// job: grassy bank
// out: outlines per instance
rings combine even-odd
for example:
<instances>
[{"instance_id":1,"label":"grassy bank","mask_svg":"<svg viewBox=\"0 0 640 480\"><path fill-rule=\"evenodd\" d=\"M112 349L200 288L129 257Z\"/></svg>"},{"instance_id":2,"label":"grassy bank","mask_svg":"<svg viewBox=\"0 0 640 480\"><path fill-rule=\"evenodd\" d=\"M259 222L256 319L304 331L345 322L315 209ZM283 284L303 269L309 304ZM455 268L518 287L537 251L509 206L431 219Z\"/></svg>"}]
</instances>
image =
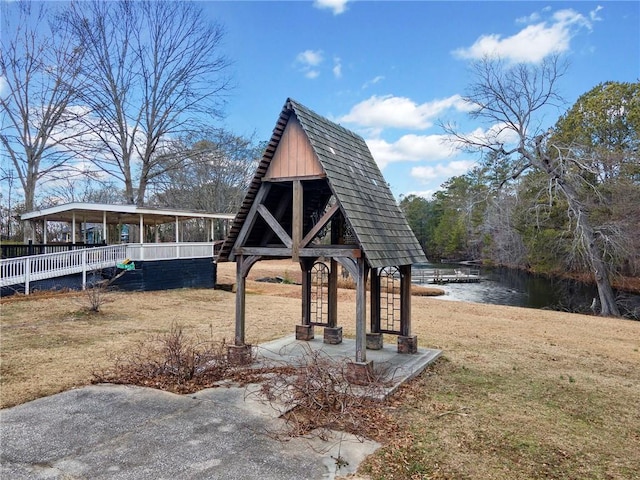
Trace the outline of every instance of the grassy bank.
<instances>
[{"instance_id":1,"label":"grassy bank","mask_svg":"<svg viewBox=\"0 0 640 480\"><path fill-rule=\"evenodd\" d=\"M430 297L413 297L413 330L421 346L444 349L444 358L404 389L387 406L398 425L397 434L386 438L384 446L361 465L361 474L378 479L444 478L457 479L507 479L540 478L575 479L640 479L640 322L517 308L452 302ZM229 292L205 290L177 290L162 292L112 294L100 314L85 314L83 294L2 302L0 341L0 398L4 408L90 382L93 370L113 364L113 356L131 350L138 343L166 331L176 321L190 334L217 339L233 337L235 296ZM247 299L247 339L254 344L292 333L300 315L299 286L266 284L250 281ZM353 291L340 290L339 317L347 336L354 333L355 301ZM219 274L233 278L233 264ZM253 277L267 275L258 265Z\"/></svg>"}]
</instances>

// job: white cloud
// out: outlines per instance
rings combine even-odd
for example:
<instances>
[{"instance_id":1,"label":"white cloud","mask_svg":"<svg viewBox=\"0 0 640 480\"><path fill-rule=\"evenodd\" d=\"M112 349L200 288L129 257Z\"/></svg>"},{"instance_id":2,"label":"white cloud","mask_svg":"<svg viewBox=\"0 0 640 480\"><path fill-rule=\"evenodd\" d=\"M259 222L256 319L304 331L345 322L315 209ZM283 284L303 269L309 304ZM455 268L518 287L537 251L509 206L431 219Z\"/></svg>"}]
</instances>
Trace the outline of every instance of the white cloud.
<instances>
[{"instance_id":1,"label":"white cloud","mask_svg":"<svg viewBox=\"0 0 640 480\"><path fill-rule=\"evenodd\" d=\"M514 35L507 37L497 34L484 35L477 39L475 43L467 48L459 48L452 53L456 56L463 59L480 59L484 57L499 57L512 62L526 62L537 63L550 54L561 53L569 50L571 40L582 28L591 29L591 22L588 18L572 9L564 9L553 13L549 20L529 25ZM516 21L535 21L536 13L528 17L519 19ZM597 7L592 13L592 20L599 10Z\"/></svg>"},{"instance_id":2,"label":"white cloud","mask_svg":"<svg viewBox=\"0 0 640 480\"><path fill-rule=\"evenodd\" d=\"M318 66L323 60L323 52L320 50L306 50L297 55L296 60L299 64L306 66L311 66L309 67Z\"/></svg>"},{"instance_id":3,"label":"white cloud","mask_svg":"<svg viewBox=\"0 0 640 480\"><path fill-rule=\"evenodd\" d=\"M383 80L384 80L385 77L380 75L373 78L373 79L368 81L363 84L362 89L366 89L372 85L376 84Z\"/></svg>"},{"instance_id":4,"label":"white cloud","mask_svg":"<svg viewBox=\"0 0 640 480\"><path fill-rule=\"evenodd\" d=\"M396 97L391 95L381 96L374 96L354 106L349 113L340 118L342 122L356 124L363 127L383 128L387 127L417 129L425 129L431 127L435 118L443 112L450 109L461 111L469 111L470 107L459 94L443 99L439 99L419 104L406 97Z\"/></svg>"},{"instance_id":5,"label":"white cloud","mask_svg":"<svg viewBox=\"0 0 640 480\"><path fill-rule=\"evenodd\" d=\"M341 78L342 76L342 67L341 60L339 57L335 57L334 60L334 64L333 71L332 69L335 78Z\"/></svg>"},{"instance_id":6,"label":"white cloud","mask_svg":"<svg viewBox=\"0 0 640 480\"><path fill-rule=\"evenodd\" d=\"M481 144L492 145L502 144L506 146L505 148L508 149L516 144L519 139L518 134L511 128L506 128L505 124L495 124L486 130L478 128L471 132L461 136L476 144L481 145Z\"/></svg>"},{"instance_id":7,"label":"white cloud","mask_svg":"<svg viewBox=\"0 0 640 480\"><path fill-rule=\"evenodd\" d=\"M322 9L328 9L332 10L334 15L338 15L346 11L346 5L349 0L315 0L313 4L315 8Z\"/></svg>"},{"instance_id":8,"label":"white cloud","mask_svg":"<svg viewBox=\"0 0 640 480\"><path fill-rule=\"evenodd\" d=\"M317 68L324 60L324 56L322 50L312 50L308 49L300 53L296 57L296 63L306 78L313 79L317 78L320 74L319 70Z\"/></svg>"},{"instance_id":9,"label":"white cloud","mask_svg":"<svg viewBox=\"0 0 640 480\"><path fill-rule=\"evenodd\" d=\"M445 164L441 163L434 166L417 166L412 168L410 174L414 178L422 182L428 182L440 178L449 178L449 177L461 175L469 171L476 163L474 160L455 160Z\"/></svg>"},{"instance_id":10,"label":"white cloud","mask_svg":"<svg viewBox=\"0 0 640 480\"><path fill-rule=\"evenodd\" d=\"M526 24L533 23L539 21L541 17L539 13L535 12L527 16L520 17L516 19L516 23L522 23Z\"/></svg>"},{"instance_id":11,"label":"white cloud","mask_svg":"<svg viewBox=\"0 0 640 480\"><path fill-rule=\"evenodd\" d=\"M590 20L593 21L600 21L603 19L602 18L598 16L598 12L599 12L605 7L598 5L595 9L589 12Z\"/></svg>"},{"instance_id":12,"label":"white cloud","mask_svg":"<svg viewBox=\"0 0 640 480\"><path fill-rule=\"evenodd\" d=\"M451 143L446 135L418 135L411 134L403 136L395 142L390 143L382 139L377 138L365 140L374 158L381 169L385 168L389 163L405 161L428 161L441 160L453 156L456 152L455 146Z\"/></svg>"},{"instance_id":13,"label":"white cloud","mask_svg":"<svg viewBox=\"0 0 640 480\"><path fill-rule=\"evenodd\" d=\"M424 198L427 200L432 200L433 196L433 194L438 190L432 189L428 189L430 190L415 191L411 191L407 192L404 196L407 197L411 195L415 195L415 196Z\"/></svg>"}]
</instances>

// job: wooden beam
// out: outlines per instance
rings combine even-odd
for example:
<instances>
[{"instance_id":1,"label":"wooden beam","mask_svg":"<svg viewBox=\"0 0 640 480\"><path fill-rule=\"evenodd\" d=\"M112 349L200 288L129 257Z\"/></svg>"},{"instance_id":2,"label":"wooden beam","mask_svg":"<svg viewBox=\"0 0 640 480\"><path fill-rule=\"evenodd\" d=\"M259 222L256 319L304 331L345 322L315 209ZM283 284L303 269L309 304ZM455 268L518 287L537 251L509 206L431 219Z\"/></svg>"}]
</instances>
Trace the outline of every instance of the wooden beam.
<instances>
[{"instance_id":1,"label":"wooden beam","mask_svg":"<svg viewBox=\"0 0 640 480\"><path fill-rule=\"evenodd\" d=\"M292 249L292 257L293 261L297 262L300 256L299 254L303 231L303 200L304 202L302 182L298 179L293 181L292 217L292 238L293 242Z\"/></svg>"},{"instance_id":2,"label":"wooden beam","mask_svg":"<svg viewBox=\"0 0 640 480\"><path fill-rule=\"evenodd\" d=\"M400 275L400 300L401 304L400 319L400 328L402 336L411 336L411 265L404 265L399 267Z\"/></svg>"},{"instance_id":3,"label":"wooden beam","mask_svg":"<svg viewBox=\"0 0 640 480\"><path fill-rule=\"evenodd\" d=\"M235 325L235 333L234 344L237 346L241 346L245 344L245 308L246 304L245 293L245 286L246 276L242 276L244 257L240 256L236 262L236 297L235 308L236 312Z\"/></svg>"},{"instance_id":4,"label":"wooden beam","mask_svg":"<svg viewBox=\"0 0 640 480\"><path fill-rule=\"evenodd\" d=\"M236 315L235 332L234 345L241 346L245 344L246 295L246 278L251 268L261 257L257 256L252 256L246 257L241 255L236 262Z\"/></svg>"},{"instance_id":5,"label":"wooden beam","mask_svg":"<svg viewBox=\"0 0 640 480\"><path fill-rule=\"evenodd\" d=\"M292 198L293 193L291 189L287 189L280 199L279 203L274 213L272 214L278 223L280 223L282 218L290 203ZM261 246L265 246L269 244L274 235L274 231L267 231L260 243Z\"/></svg>"},{"instance_id":6,"label":"wooden beam","mask_svg":"<svg viewBox=\"0 0 640 480\"><path fill-rule=\"evenodd\" d=\"M299 249L298 256L303 258L312 257L323 257L346 258L356 259L362 256L362 251L355 246L348 246L347 248L317 247L311 247ZM293 258L293 249L284 247L271 247L265 246L263 247L238 247L233 250L233 255L253 255L277 257L286 257Z\"/></svg>"},{"instance_id":7,"label":"wooden beam","mask_svg":"<svg viewBox=\"0 0 640 480\"><path fill-rule=\"evenodd\" d=\"M356 284L356 362L366 362L366 289L367 267L364 257L357 260L357 266L358 272Z\"/></svg>"},{"instance_id":8,"label":"wooden beam","mask_svg":"<svg viewBox=\"0 0 640 480\"><path fill-rule=\"evenodd\" d=\"M286 247L291 248L292 246L292 240L284 229L264 205L260 204L257 208L258 213L259 213L273 231L280 239Z\"/></svg>"},{"instance_id":9,"label":"wooden beam","mask_svg":"<svg viewBox=\"0 0 640 480\"><path fill-rule=\"evenodd\" d=\"M263 177L261 182L265 183L290 182L298 180L322 180L326 179L326 173L321 175L312 175L289 177L271 177L269 178Z\"/></svg>"},{"instance_id":10,"label":"wooden beam","mask_svg":"<svg viewBox=\"0 0 640 480\"><path fill-rule=\"evenodd\" d=\"M381 300L379 268L375 268L371 269L370 294L370 329L371 333L380 333L381 328L380 305Z\"/></svg>"},{"instance_id":11,"label":"wooden beam","mask_svg":"<svg viewBox=\"0 0 640 480\"><path fill-rule=\"evenodd\" d=\"M265 199L271 187L271 184L263 184L260 188L255 197L251 207L244 221L241 229L234 244L234 247L242 247L256 221L258 207ZM235 249L233 247L229 258L232 261L235 254Z\"/></svg>"},{"instance_id":12,"label":"wooden beam","mask_svg":"<svg viewBox=\"0 0 640 480\"><path fill-rule=\"evenodd\" d=\"M337 308L338 286L337 288L338 280L338 262L332 257L330 264L330 269L328 283L328 321L329 327L337 327Z\"/></svg>"},{"instance_id":13,"label":"wooden beam","mask_svg":"<svg viewBox=\"0 0 640 480\"><path fill-rule=\"evenodd\" d=\"M305 259L300 261L302 273L302 323L304 325L310 325L311 321L311 270L315 259Z\"/></svg>"},{"instance_id":14,"label":"wooden beam","mask_svg":"<svg viewBox=\"0 0 640 480\"><path fill-rule=\"evenodd\" d=\"M314 226L301 241L300 247L303 248L307 246L313 239L326 225L331 219L339 209L339 205L336 203L324 214Z\"/></svg>"}]
</instances>

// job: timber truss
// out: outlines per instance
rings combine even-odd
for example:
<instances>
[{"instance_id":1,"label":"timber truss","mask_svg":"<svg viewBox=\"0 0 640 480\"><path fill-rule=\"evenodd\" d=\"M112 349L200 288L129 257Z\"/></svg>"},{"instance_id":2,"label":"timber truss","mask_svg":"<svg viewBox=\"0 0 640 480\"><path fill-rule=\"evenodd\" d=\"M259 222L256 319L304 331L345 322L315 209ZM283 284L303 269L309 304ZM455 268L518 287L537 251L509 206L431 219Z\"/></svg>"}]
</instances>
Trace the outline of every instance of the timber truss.
<instances>
[{"instance_id":1,"label":"timber truss","mask_svg":"<svg viewBox=\"0 0 640 480\"><path fill-rule=\"evenodd\" d=\"M403 265L390 268L370 268L365 253L324 177L263 180L233 246L229 260L236 260L236 312L235 347L239 349L245 347L245 296L247 275L254 264L262 259L290 258L299 263L302 271L302 303L301 322L296 328L296 338L301 341L314 339L314 327L324 327L324 343L341 343L343 329L338 324L337 288L340 265L354 279L356 286L356 363L366 365L366 349L380 349L383 345L383 333L398 335L398 352L414 354L417 350L417 338L411 335L411 265ZM370 271L370 327L368 333L366 319L367 285Z\"/></svg>"}]
</instances>

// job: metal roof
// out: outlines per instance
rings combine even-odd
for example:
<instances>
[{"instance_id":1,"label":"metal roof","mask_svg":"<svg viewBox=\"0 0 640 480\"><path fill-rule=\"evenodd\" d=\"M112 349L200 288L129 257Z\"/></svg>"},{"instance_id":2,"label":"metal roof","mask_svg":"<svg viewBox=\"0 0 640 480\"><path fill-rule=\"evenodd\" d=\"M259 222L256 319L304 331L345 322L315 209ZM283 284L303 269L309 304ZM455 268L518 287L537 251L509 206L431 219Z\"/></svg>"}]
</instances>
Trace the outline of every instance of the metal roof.
<instances>
[{"instance_id":1,"label":"metal roof","mask_svg":"<svg viewBox=\"0 0 640 480\"><path fill-rule=\"evenodd\" d=\"M223 257L228 256L252 204L291 115L295 115L308 138L314 151L326 174L327 181L370 266L376 268L395 265L407 265L427 261L423 251L384 179L363 138L351 131L319 115L292 99L287 99L272 135L241 208L236 217L221 253Z\"/></svg>"},{"instance_id":2,"label":"metal roof","mask_svg":"<svg viewBox=\"0 0 640 480\"><path fill-rule=\"evenodd\" d=\"M138 224L142 214L145 224L150 225L175 222L177 220L186 220L192 218L221 219L233 219L236 215L167 209L159 209L147 207L140 207L133 205L117 205L79 202L74 202L30 212L20 215L21 220L41 220L67 222L72 222L74 215L77 222L102 223L105 218L107 224Z\"/></svg>"}]
</instances>

